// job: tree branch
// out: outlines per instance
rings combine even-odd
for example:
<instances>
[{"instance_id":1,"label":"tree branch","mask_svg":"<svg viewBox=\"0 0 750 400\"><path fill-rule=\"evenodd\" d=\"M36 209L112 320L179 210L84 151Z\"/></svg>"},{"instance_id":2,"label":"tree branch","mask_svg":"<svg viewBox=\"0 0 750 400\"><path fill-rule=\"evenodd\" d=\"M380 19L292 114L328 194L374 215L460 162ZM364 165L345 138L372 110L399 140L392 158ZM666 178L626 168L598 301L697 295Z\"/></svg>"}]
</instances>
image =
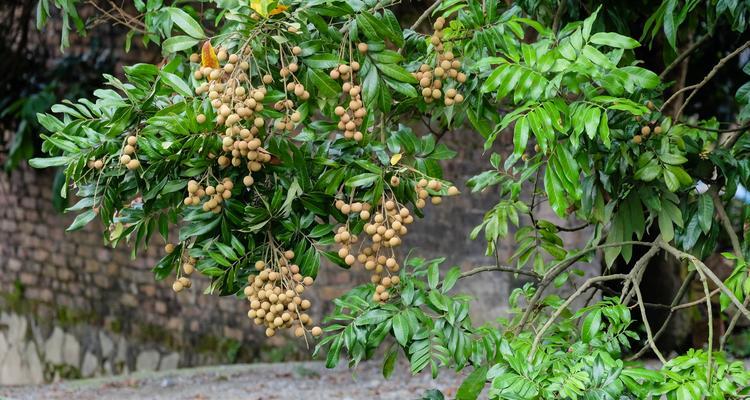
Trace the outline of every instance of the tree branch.
<instances>
[{"instance_id":1,"label":"tree branch","mask_svg":"<svg viewBox=\"0 0 750 400\"><path fill-rule=\"evenodd\" d=\"M687 291L692 281L697 273L695 270L689 272L686 278L678 291L671 304L671 308L670 312L660 328L654 336L654 340L657 340L666 329L673 316L675 311L678 311L675 308ZM627 360L631 361L640 358L650 347L647 343L634 355Z\"/></svg>"},{"instance_id":2,"label":"tree branch","mask_svg":"<svg viewBox=\"0 0 750 400\"><path fill-rule=\"evenodd\" d=\"M517 335L528 322L537 304L540 300L546 287L560 274L573 264L582 258L590 252L605 248L627 245L656 246L656 244L651 242L630 241L615 243L607 243L588 247L571 256L570 256L556 264L548 271L544 275L534 295L530 300L522 317L514 331Z\"/></svg>"},{"instance_id":3,"label":"tree branch","mask_svg":"<svg viewBox=\"0 0 750 400\"><path fill-rule=\"evenodd\" d=\"M732 318L726 330L720 339L720 351L723 351L726 341L731 334L735 327L742 313L737 312ZM745 300L743 304L746 308L750 303L750 296L746 296Z\"/></svg>"},{"instance_id":4,"label":"tree branch","mask_svg":"<svg viewBox=\"0 0 750 400\"><path fill-rule=\"evenodd\" d=\"M694 51L708 40L714 33L714 29L713 28L703 36L697 41L692 44L665 68L659 76L660 79L664 79L668 73L680 64L684 60Z\"/></svg>"},{"instance_id":5,"label":"tree branch","mask_svg":"<svg viewBox=\"0 0 750 400\"><path fill-rule=\"evenodd\" d=\"M542 276L535 272L505 266L497 265L490 265L488 266L480 266L464 272L459 276L459 280L460 279L468 277L484 272L495 271L506 272L533 277L533 278L537 280L541 280Z\"/></svg>"},{"instance_id":6,"label":"tree branch","mask_svg":"<svg viewBox=\"0 0 750 400\"><path fill-rule=\"evenodd\" d=\"M442 0L436 0L431 6L426 9L410 27L411 30L415 30L442 2Z\"/></svg>"},{"instance_id":7,"label":"tree branch","mask_svg":"<svg viewBox=\"0 0 750 400\"><path fill-rule=\"evenodd\" d=\"M700 260L696 257L688 253L681 251L678 249L663 241L659 241L658 245L668 252L672 254L679 259L687 259L698 269L708 277L715 285L719 287L722 291L732 302L745 317L750 321L750 312L737 298L732 291L728 289L724 283L717 277L713 271L709 268Z\"/></svg>"},{"instance_id":8,"label":"tree branch","mask_svg":"<svg viewBox=\"0 0 750 400\"><path fill-rule=\"evenodd\" d=\"M735 255L739 258L743 258L740 242L724 207L715 185L713 185L708 191L712 199L717 214L725 231L729 237Z\"/></svg>"},{"instance_id":9,"label":"tree branch","mask_svg":"<svg viewBox=\"0 0 750 400\"><path fill-rule=\"evenodd\" d=\"M611 274L613 275L598 276L590 278L586 281L559 307L555 311L549 319L545 323L536 335L533 342L529 355L529 359L533 359L536 350L541 339L544 334L554 322L575 299L585 292L588 288L597 283L606 281L627 279L630 275L622 274Z\"/></svg>"},{"instance_id":10,"label":"tree branch","mask_svg":"<svg viewBox=\"0 0 750 400\"><path fill-rule=\"evenodd\" d=\"M633 288L636 294L638 303L643 321L644 325L647 335L647 339L650 346L652 350L657 356L662 363L662 364L666 364L666 360L659 350L655 343L645 310L643 303L642 295L638 284L634 284Z\"/></svg>"},{"instance_id":11,"label":"tree branch","mask_svg":"<svg viewBox=\"0 0 750 400\"><path fill-rule=\"evenodd\" d=\"M692 89L692 92L678 110L673 119L677 122L684 109L697 92L709 81L710 81L727 62L739 54L744 50L750 46L750 41L748 41L720 60L704 78L699 83L685 87L673 93L661 107L659 111L663 112L668 104L675 99L682 93Z\"/></svg>"}]
</instances>

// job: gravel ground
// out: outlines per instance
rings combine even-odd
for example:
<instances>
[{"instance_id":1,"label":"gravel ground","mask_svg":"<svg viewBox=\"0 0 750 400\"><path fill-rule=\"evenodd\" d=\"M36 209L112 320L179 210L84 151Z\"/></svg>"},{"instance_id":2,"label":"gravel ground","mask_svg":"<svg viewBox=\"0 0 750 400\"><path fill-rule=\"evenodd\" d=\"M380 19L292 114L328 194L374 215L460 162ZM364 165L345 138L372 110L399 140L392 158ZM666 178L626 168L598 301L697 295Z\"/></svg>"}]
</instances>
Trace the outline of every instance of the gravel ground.
<instances>
[{"instance_id":1,"label":"gravel ground","mask_svg":"<svg viewBox=\"0 0 750 400\"><path fill-rule=\"evenodd\" d=\"M443 391L447 398L452 398L463 376L445 370L437 380L432 380L430 374L410 375L407 364L398 365L390 380L384 380L380 370L382 363L373 361L363 363L355 370L349 370L345 366L329 370L320 362L230 365L159 372L137 373L113 377L62 382L48 385L19 387L0 387L0 398L17 400L28 399L53 400L57 399L98 400L144 399L175 400L181 399L200 400L218 399L227 400L270 400L293 399L316 400L340 399L345 400L384 399L405 400L418 399L426 390L435 389Z\"/></svg>"}]
</instances>

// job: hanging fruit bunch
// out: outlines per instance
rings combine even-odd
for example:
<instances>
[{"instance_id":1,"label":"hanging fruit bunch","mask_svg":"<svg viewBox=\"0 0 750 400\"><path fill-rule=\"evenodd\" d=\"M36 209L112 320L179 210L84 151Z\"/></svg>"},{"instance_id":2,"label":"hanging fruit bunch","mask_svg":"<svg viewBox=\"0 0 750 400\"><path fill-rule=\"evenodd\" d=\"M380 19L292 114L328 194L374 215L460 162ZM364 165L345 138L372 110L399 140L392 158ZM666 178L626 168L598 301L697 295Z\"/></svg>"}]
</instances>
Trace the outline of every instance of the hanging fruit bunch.
<instances>
[{"instance_id":1,"label":"hanging fruit bunch","mask_svg":"<svg viewBox=\"0 0 750 400\"><path fill-rule=\"evenodd\" d=\"M96 92L97 102L82 101L63 108L64 119L45 114L48 129L54 130L46 150L55 157L50 166L66 166L66 177L76 185L81 203L72 209L82 212L71 227L77 229L100 216L114 244L125 238L135 250L150 243L155 232L163 237L165 254L153 270L157 279L171 278L171 290L179 293L199 284L196 274L211 280L204 292L245 297L249 302L248 317L272 336L288 328L298 337L321 336L321 329L313 325L310 300L304 298L325 259L343 267L358 263L372 273L373 300L387 302L401 280L399 248L409 229L428 202L439 204L443 196L459 193L440 177L440 161L455 154L429 135L417 136L400 117L420 96L414 87L420 83L403 65L411 63L393 48L405 46L404 34L391 11L376 7L370 13L343 6L325 25L318 17L328 6L298 2L287 4L252 2L231 15L235 23L209 37L189 14L175 10L174 28L189 34L169 41L180 49L168 52L163 66L140 64L124 69L125 80L109 79L115 90ZM429 71L430 96L462 101L457 91L460 63L441 48ZM389 163L388 151L405 159Z\"/></svg>"},{"instance_id":2,"label":"hanging fruit bunch","mask_svg":"<svg viewBox=\"0 0 750 400\"><path fill-rule=\"evenodd\" d=\"M446 23L444 17L438 17L433 25L434 33L430 38L430 42L436 54L433 63L425 63L421 65L418 71L412 74L419 81L422 96L428 104L442 99L445 106L450 106L461 103L465 100L463 94L459 92L459 86L467 81L466 73L461 72L462 64L452 51L446 50L446 46L443 41L443 30Z\"/></svg>"}]
</instances>

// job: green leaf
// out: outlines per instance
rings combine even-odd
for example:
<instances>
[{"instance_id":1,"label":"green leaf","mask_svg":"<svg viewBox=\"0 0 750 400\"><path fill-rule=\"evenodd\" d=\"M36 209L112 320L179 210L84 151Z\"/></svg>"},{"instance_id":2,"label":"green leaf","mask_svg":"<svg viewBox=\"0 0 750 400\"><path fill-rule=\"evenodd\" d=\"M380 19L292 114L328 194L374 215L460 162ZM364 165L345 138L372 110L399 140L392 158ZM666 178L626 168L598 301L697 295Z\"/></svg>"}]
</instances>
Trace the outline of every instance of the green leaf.
<instances>
[{"instance_id":1,"label":"green leaf","mask_svg":"<svg viewBox=\"0 0 750 400\"><path fill-rule=\"evenodd\" d=\"M658 215L658 223L661 234L663 239L667 242L671 241L674 237L674 229L672 220L669 215L664 209Z\"/></svg>"},{"instance_id":2,"label":"green leaf","mask_svg":"<svg viewBox=\"0 0 750 400\"><path fill-rule=\"evenodd\" d=\"M174 7L167 7L165 10L169 13L170 19L182 29L185 33L194 38L201 39L205 38L205 34L200 24L187 13L181 9Z\"/></svg>"},{"instance_id":3,"label":"green leaf","mask_svg":"<svg viewBox=\"0 0 750 400\"><path fill-rule=\"evenodd\" d=\"M661 170L661 166L656 159L651 159L648 163L636 171L634 175L635 179L642 180L648 182L653 181L660 174Z\"/></svg>"},{"instance_id":4,"label":"green leaf","mask_svg":"<svg viewBox=\"0 0 750 400\"><path fill-rule=\"evenodd\" d=\"M651 89L655 88L660 84L660 80L657 74L647 69L635 66L628 66L618 69L621 71L626 73L628 77L628 81L637 86L646 89Z\"/></svg>"},{"instance_id":5,"label":"green leaf","mask_svg":"<svg viewBox=\"0 0 750 400\"><path fill-rule=\"evenodd\" d=\"M437 263L431 263L428 268L428 284L431 289L435 289L437 286L439 279L439 264Z\"/></svg>"},{"instance_id":6,"label":"green leaf","mask_svg":"<svg viewBox=\"0 0 750 400\"><path fill-rule=\"evenodd\" d=\"M337 67L341 62L338 56L331 54L315 54L308 57L302 59L304 64L311 68L318 69L329 69Z\"/></svg>"},{"instance_id":7,"label":"green leaf","mask_svg":"<svg viewBox=\"0 0 750 400\"><path fill-rule=\"evenodd\" d=\"M345 184L348 187L361 187L368 186L375 182L376 180L380 178L380 175L372 173L363 173L352 177L347 180Z\"/></svg>"},{"instance_id":8,"label":"green leaf","mask_svg":"<svg viewBox=\"0 0 750 400\"><path fill-rule=\"evenodd\" d=\"M402 67L396 64L376 64L377 68L385 75L398 81L408 83L417 83L418 81L406 70Z\"/></svg>"},{"instance_id":9,"label":"green leaf","mask_svg":"<svg viewBox=\"0 0 750 400\"><path fill-rule=\"evenodd\" d=\"M678 190L680 186L680 183L677 177L673 172L668 169L664 169L662 172L664 181L670 191L674 192Z\"/></svg>"},{"instance_id":10,"label":"green leaf","mask_svg":"<svg viewBox=\"0 0 750 400\"><path fill-rule=\"evenodd\" d=\"M587 343L594 339L599 331L601 326L602 318L602 313L600 309L596 309L588 314L584 320L582 324L581 335L582 340Z\"/></svg>"},{"instance_id":11,"label":"green leaf","mask_svg":"<svg viewBox=\"0 0 750 400\"><path fill-rule=\"evenodd\" d=\"M73 159L72 157L62 156L57 157L39 158L34 158L29 160L29 165L35 168L46 168L50 167L61 166L69 164Z\"/></svg>"},{"instance_id":12,"label":"green leaf","mask_svg":"<svg viewBox=\"0 0 750 400\"><path fill-rule=\"evenodd\" d=\"M356 320L356 325L367 325L378 324L390 318L392 316L391 312L383 309L373 309L360 316Z\"/></svg>"},{"instance_id":13,"label":"green leaf","mask_svg":"<svg viewBox=\"0 0 750 400\"><path fill-rule=\"evenodd\" d=\"M198 44L200 40L189 36L179 35L178 36L174 36L167 39L162 42L162 54L167 55L192 48Z\"/></svg>"},{"instance_id":14,"label":"green leaf","mask_svg":"<svg viewBox=\"0 0 750 400\"><path fill-rule=\"evenodd\" d=\"M383 377L386 379L389 379L393 372L397 359L398 353L396 349L391 349L387 354L385 358L382 370Z\"/></svg>"},{"instance_id":15,"label":"green leaf","mask_svg":"<svg viewBox=\"0 0 750 400\"><path fill-rule=\"evenodd\" d=\"M193 94L191 89L186 82L176 75L163 70L159 72L160 76L164 81L170 87L183 97L187 98L192 97Z\"/></svg>"},{"instance_id":16,"label":"green leaf","mask_svg":"<svg viewBox=\"0 0 750 400\"><path fill-rule=\"evenodd\" d=\"M318 69L308 68L307 71L308 71L307 75L309 80L318 90L318 94L322 97L329 98L335 97L341 92L341 88L329 75Z\"/></svg>"},{"instance_id":17,"label":"green leaf","mask_svg":"<svg viewBox=\"0 0 750 400\"><path fill-rule=\"evenodd\" d=\"M632 49L636 47L640 46L640 43L636 40L626 36L611 32L600 32L591 36L590 42L601 45L604 45L616 48L628 49Z\"/></svg>"},{"instance_id":18,"label":"green leaf","mask_svg":"<svg viewBox=\"0 0 750 400\"><path fill-rule=\"evenodd\" d=\"M410 338L410 329L409 322L406 316L402 312L394 316L392 320L392 327L394 336L396 340L401 346L405 346Z\"/></svg>"},{"instance_id":19,"label":"green leaf","mask_svg":"<svg viewBox=\"0 0 750 400\"><path fill-rule=\"evenodd\" d=\"M461 275L461 271L459 267L453 266L447 273L444 279L442 284L441 291L444 293L448 292L455 284Z\"/></svg>"},{"instance_id":20,"label":"green leaf","mask_svg":"<svg viewBox=\"0 0 750 400\"><path fill-rule=\"evenodd\" d=\"M614 66L611 60L597 49L589 45L585 45L581 53L590 61L595 64L606 68L610 68L614 67Z\"/></svg>"},{"instance_id":21,"label":"green leaf","mask_svg":"<svg viewBox=\"0 0 750 400\"><path fill-rule=\"evenodd\" d=\"M703 232L707 234L710 229L712 224L714 212L714 206L712 198L705 194L698 197L698 205L697 209L698 219L700 225Z\"/></svg>"},{"instance_id":22,"label":"green leaf","mask_svg":"<svg viewBox=\"0 0 750 400\"><path fill-rule=\"evenodd\" d=\"M486 384L488 368L488 365L484 365L474 370L465 380L464 380L456 393L456 400L476 400Z\"/></svg>"},{"instance_id":23,"label":"green leaf","mask_svg":"<svg viewBox=\"0 0 750 400\"><path fill-rule=\"evenodd\" d=\"M90 209L78 215L70 226L65 231L74 231L80 229L90 222L96 217L97 213L92 209Z\"/></svg>"}]
</instances>

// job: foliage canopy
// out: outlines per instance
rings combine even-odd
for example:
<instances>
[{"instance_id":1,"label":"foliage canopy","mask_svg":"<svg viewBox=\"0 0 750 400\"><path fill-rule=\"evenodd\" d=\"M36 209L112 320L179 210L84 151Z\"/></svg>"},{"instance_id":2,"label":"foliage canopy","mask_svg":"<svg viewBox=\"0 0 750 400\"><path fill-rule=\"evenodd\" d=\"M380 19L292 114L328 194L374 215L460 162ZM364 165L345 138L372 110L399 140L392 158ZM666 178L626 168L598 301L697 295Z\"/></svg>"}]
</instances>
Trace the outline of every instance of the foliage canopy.
<instances>
[{"instance_id":1,"label":"foliage canopy","mask_svg":"<svg viewBox=\"0 0 750 400\"><path fill-rule=\"evenodd\" d=\"M713 115L689 115L695 95L750 44L735 43L695 85L670 79L692 53L724 25L745 36L747 6L741 2L667 0L652 5L642 32L629 32L627 4L603 8L575 2L522 1L510 6L495 0L438 0L407 30L385 0L249 1L202 2L200 8L136 1L132 37L159 44L165 57L163 65L136 64L125 68L125 80L107 76L108 88L94 91L95 99L60 103L38 119L47 132L43 148L51 157L30 160L34 167L61 167L80 200L68 210L80 213L69 229L79 229L99 216L106 226L105 239L114 244L126 239L135 252L158 233L168 242L171 224L179 225L179 237L153 271L157 279L174 278L176 292L188 287L193 270L212 279L207 292L249 298L250 316L272 336L281 327L294 327L298 336L321 335L304 312L311 304L300 296L317 275L323 258L346 268L360 264L373 273L372 281L336 300L317 347L332 368L344 353L351 367L385 345L384 376L389 376L399 355L408 358L412 371L473 367L457 397L474 399L489 381L490 398L738 398L748 393L750 374L722 353L725 339L740 316L748 317L747 240L731 218L731 201L740 186L750 186L749 148L750 82L737 89L729 129ZM518 247L507 263L464 271L455 267L441 273L441 259L404 258L398 251L402 236L430 202L436 205L459 191L442 177L440 162L456 154L440 141L445 132L466 126L482 135L492 166L465 183L472 192L496 190L499 198L470 236L487 240L487 255L497 254L497 241L513 233ZM652 329L639 285L650 260L661 252L680 261L686 282L669 307L669 315L688 307L707 306L709 344L667 361L654 342L668 324ZM450 292L457 280L493 270L530 276L535 282L513 291L509 317L477 327L469 319L469 298ZM545 201L559 218L579 221L575 229L590 228L591 236L582 250L565 244L560 234L572 229L535 215ZM619 259L632 266L628 271L609 271L581 281L575 267L594 258L600 250L607 268ZM702 261L728 243L734 272L723 281ZM43 24L54 4L82 31L84 25L71 2L39 1L39 21ZM664 363L661 370L644 369L626 358L630 352L641 356L649 349ZM712 319L730 310L731 323L716 352ZM705 297L686 305L680 303L691 281L698 277ZM418 135L410 128L425 117L441 134ZM499 135L512 135L513 150L502 157L494 144ZM544 291L574 280L576 291L565 298ZM661 56L667 67L658 75L639 56ZM426 18L433 18L430 34L418 31ZM112 15L120 24L129 22L123 9ZM587 295L586 306L575 311L571 304ZM603 300L588 306L596 291L603 291ZM601 285L620 281L621 292ZM718 311L710 298L719 295Z\"/></svg>"}]
</instances>

